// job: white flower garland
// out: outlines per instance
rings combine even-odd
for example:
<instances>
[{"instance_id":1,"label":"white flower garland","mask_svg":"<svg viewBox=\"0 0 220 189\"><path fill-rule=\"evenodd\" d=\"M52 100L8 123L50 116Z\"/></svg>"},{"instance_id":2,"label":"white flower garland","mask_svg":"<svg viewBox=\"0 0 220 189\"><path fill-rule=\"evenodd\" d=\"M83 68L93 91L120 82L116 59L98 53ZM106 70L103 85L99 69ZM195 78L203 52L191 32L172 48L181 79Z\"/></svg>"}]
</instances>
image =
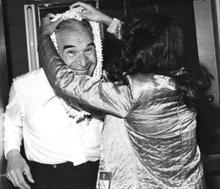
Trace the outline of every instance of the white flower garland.
<instances>
[{"instance_id":1,"label":"white flower garland","mask_svg":"<svg viewBox=\"0 0 220 189\"><path fill-rule=\"evenodd\" d=\"M58 97L60 100L68 116L73 119L76 123L81 121L89 117L90 117L91 114L90 113L83 110L78 111L78 110L75 109L69 105L60 97Z\"/></svg>"},{"instance_id":2,"label":"white flower garland","mask_svg":"<svg viewBox=\"0 0 220 189\"><path fill-rule=\"evenodd\" d=\"M103 58L102 49L102 45L101 36L100 27L98 23L91 21L89 21L90 25L91 25L94 38L95 50L96 48L97 63L96 67L92 76L93 79L100 79L102 76L102 64ZM61 98L60 99L65 110L67 114L77 122L84 119L90 115L90 113L82 110L79 111L74 108L70 106ZM81 11L80 9L74 8L76 9L71 9L67 11L62 14L58 14L51 20L54 21L55 21L62 16L64 20L73 18L79 21L80 21L83 19L77 12ZM52 40L57 51L58 51L58 47L56 37L56 35L54 31L51 36L50 35L51 39Z\"/></svg>"},{"instance_id":3,"label":"white flower garland","mask_svg":"<svg viewBox=\"0 0 220 189\"><path fill-rule=\"evenodd\" d=\"M102 61L103 63L102 44L101 35L99 23L91 21L89 21L90 25L91 25L94 38L94 42L96 50L97 62L97 64L92 77L95 79L100 79L102 76ZM76 13L80 11L80 9L74 8L76 9L71 9L67 11L62 14L56 14L52 21L55 21L62 16L64 20L73 18L79 21L81 21L83 18L78 14ZM58 47L56 37L56 35L54 31L51 36L51 38L58 52Z\"/></svg>"}]
</instances>

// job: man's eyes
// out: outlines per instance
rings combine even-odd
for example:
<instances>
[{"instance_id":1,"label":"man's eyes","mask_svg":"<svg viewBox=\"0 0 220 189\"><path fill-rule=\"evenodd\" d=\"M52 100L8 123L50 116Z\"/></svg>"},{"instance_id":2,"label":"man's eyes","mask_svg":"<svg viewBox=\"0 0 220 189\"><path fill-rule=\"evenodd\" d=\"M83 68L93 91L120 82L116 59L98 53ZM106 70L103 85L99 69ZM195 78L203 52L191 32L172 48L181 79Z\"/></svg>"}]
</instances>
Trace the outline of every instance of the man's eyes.
<instances>
[{"instance_id":1,"label":"man's eyes","mask_svg":"<svg viewBox=\"0 0 220 189\"><path fill-rule=\"evenodd\" d=\"M86 48L84 51L85 54L89 55L95 52L95 47L93 46ZM66 55L71 56L76 56L79 52L80 51L72 50L67 50L66 53Z\"/></svg>"},{"instance_id":2,"label":"man's eyes","mask_svg":"<svg viewBox=\"0 0 220 189\"><path fill-rule=\"evenodd\" d=\"M67 51L67 54L72 56L76 55L77 52L72 50L68 50L70 51Z\"/></svg>"},{"instance_id":3,"label":"man's eyes","mask_svg":"<svg viewBox=\"0 0 220 189\"><path fill-rule=\"evenodd\" d=\"M89 53L93 53L95 51L95 47L93 46L89 47L84 51L88 54Z\"/></svg>"}]
</instances>

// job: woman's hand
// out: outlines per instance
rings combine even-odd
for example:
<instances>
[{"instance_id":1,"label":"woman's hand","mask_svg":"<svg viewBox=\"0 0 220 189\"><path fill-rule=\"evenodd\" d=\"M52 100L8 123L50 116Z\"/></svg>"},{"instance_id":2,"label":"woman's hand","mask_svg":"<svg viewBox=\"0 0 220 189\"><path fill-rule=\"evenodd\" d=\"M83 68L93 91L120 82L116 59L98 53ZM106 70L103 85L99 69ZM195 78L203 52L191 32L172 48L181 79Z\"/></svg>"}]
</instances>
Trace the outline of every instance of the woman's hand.
<instances>
[{"instance_id":1,"label":"woman's hand","mask_svg":"<svg viewBox=\"0 0 220 189\"><path fill-rule=\"evenodd\" d=\"M56 28L59 24L59 23L63 21L63 17L61 16L60 18L53 22L51 21L55 16L56 15L50 13L42 19L41 31L41 35L51 35L56 29Z\"/></svg>"},{"instance_id":2,"label":"woman's hand","mask_svg":"<svg viewBox=\"0 0 220 189\"><path fill-rule=\"evenodd\" d=\"M92 6L92 5L81 2L77 2L70 6L70 9L80 8L78 9L80 10L76 12L78 13L83 17L84 17L89 20L92 21L103 23L107 25L110 25L112 21L112 18L109 16L103 13L97 9Z\"/></svg>"}]
</instances>

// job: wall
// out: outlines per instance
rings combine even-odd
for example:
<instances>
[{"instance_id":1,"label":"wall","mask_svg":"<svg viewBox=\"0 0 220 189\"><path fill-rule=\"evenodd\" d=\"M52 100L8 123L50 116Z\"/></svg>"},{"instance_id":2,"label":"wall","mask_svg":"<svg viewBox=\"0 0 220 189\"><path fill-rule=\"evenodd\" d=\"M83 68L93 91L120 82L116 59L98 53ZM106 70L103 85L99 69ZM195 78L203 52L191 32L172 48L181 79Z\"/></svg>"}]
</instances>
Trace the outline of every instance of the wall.
<instances>
[{"instance_id":1,"label":"wall","mask_svg":"<svg viewBox=\"0 0 220 189\"><path fill-rule=\"evenodd\" d=\"M5 173L5 162L3 154L3 113L5 106L7 102L8 94L8 76L7 69L6 52L5 39L4 30L3 15L2 0L0 0L0 188L5 189L7 189L5 176L3 176Z\"/></svg>"},{"instance_id":2,"label":"wall","mask_svg":"<svg viewBox=\"0 0 220 189\"><path fill-rule=\"evenodd\" d=\"M4 12L5 16L6 31L8 31L5 33L6 39L6 43L8 50L7 52L8 56L8 64L10 72L10 77L9 79L11 83L12 78L13 78L24 73L28 72L28 67L27 50L26 43L25 26L24 11L23 2L20 0L13 1L11 0L5 0Z\"/></svg>"},{"instance_id":3,"label":"wall","mask_svg":"<svg viewBox=\"0 0 220 189\"><path fill-rule=\"evenodd\" d=\"M198 124L198 131L200 148L203 152L204 168L206 178L206 182L208 189L220 189L220 126L219 93L219 71L220 66L219 57L219 28L218 24L220 23L219 10L220 12L219 0L194 0L194 9L196 24L199 59L202 64L206 66L214 77L212 84L212 86L208 92L206 101L201 106L202 108L199 115Z\"/></svg>"},{"instance_id":4,"label":"wall","mask_svg":"<svg viewBox=\"0 0 220 189\"><path fill-rule=\"evenodd\" d=\"M203 1L196 0L195 2L194 0L194 8L196 24L197 38L198 46L198 50L200 63L205 65L207 67L214 77L214 78L211 89L209 90L208 95L212 95L214 98L212 103L216 105L217 106L219 106L219 82L217 58L216 51L215 40L217 40L217 36L214 36L215 32L214 28L213 17L212 11L211 0L207 0Z\"/></svg>"},{"instance_id":5,"label":"wall","mask_svg":"<svg viewBox=\"0 0 220 189\"><path fill-rule=\"evenodd\" d=\"M198 49L199 59L200 63L206 66L214 77L211 88L207 93L206 97L202 103L200 103L200 110L198 116L198 121L199 125L198 129L198 137L201 149L204 154L213 154L220 153L220 147L219 149L220 141L220 125L219 94L219 65L217 53L216 48L217 50L216 42L218 41L218 37L215 36L216 32L215 22L216 18L213 13L212 0L206 0L202 1L200 0L194 0L194 10L196 25L196 30Z\"/></svg>"}]
</instances>

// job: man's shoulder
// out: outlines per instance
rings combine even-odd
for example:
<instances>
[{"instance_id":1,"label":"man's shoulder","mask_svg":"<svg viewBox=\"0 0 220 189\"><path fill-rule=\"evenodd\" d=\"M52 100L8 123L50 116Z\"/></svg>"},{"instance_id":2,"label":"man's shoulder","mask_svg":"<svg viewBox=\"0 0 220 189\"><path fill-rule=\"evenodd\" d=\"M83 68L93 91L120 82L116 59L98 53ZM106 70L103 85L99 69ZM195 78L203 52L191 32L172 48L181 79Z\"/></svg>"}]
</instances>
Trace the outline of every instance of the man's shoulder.
<instances>
[{"instance_id":1,"label":"man's shoulder","mask_svg":"<svg viewBox=\"0 0 220 189\"><path fill-rule=\"evenodd\" d=\"M32 91L39 90L44 87L43 86L47 85L48 81L42 68L39 68L39 69L32 71L16 77L16 78L13 79L13 84L16 89L16 90L21 91L25 91L27 90Z\"/></svg>"},{"instance_id":2,"label":"man's shoulder","mask_svg":"<svg viewBox=\"0 0 220 189\"><path fill-rule=\"evenodd\" d=\"M46 77L44 70L41 68L38 69L19 76L14 79L13 82L14 87L17 92L18 93L24 98L34 97L38 98L38 97L42 99L41 101L45 101L54 96L55 94Z\"/></svg>"},{"instance_id":3,"label":"man's shoulder","mask_svg":"<svg viewBox=\"0 0 220 189\"><path fill-rule=\"evenodd\" d=\"M44 72L42 68L39 68L39 69L23 74L14 78L13 81L14 84L23 84L36 81L36 82L43 78L44 76L45 78L45 76Z\"/></svg>"}]
</instances>

